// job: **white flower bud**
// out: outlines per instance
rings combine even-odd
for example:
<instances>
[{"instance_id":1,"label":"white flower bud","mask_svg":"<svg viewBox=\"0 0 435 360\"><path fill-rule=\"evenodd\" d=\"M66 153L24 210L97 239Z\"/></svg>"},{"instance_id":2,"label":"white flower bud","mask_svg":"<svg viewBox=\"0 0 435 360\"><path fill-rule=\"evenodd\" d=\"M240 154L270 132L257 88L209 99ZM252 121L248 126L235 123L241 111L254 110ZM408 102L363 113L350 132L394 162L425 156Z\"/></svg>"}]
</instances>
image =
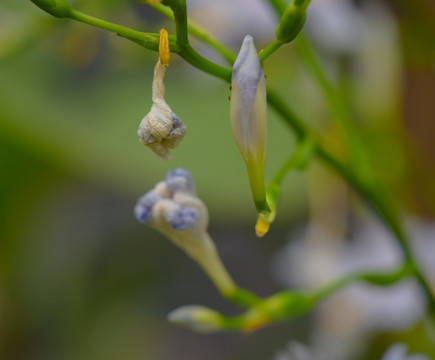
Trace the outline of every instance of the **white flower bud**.
<instances>
[{"instance_id":1,"label":"white flower bud","mask_svg":"<svg viewBox=\"0 0 435 360\"><path fill-rule=\"evenodd\" d=\"M428 360L430 359L426 356L421 354L413 354L408 356L407 353L407 347L405 344L401 343L396 343L388 348L386 352L384 354L382 358L382 360Z\"/></svg>"},{"instance_id":2,"label":"white flower bud","mask_svg":"<svg viewBox=\"0 0 435 360\"><path fill-rule=\"evenodd\" d=\"M169 160L171 157L169 150L175 148L183 138L186 130L186 127L182 120L173 112L165 101L164 97L165 93L165 89L163 81L166 69L159 59L154 69L154 75L152 89L152 96L153 104L149 113L142 120L138 129L137 133L141 142L150 148L153 152L164 160Z\"/></svg>"},{"instance_id":3,"label":"white flower bud","mask_svg":"<svg viewBox=\"0 0 435 360\"><path fill-rule=\"evenodd\" d=\"M247 167L251 188L255 204L258 212L268 212L269 210L266 200L264 178L267 120L266 107L267 109L265 78L253 40L254 39L248 34L244 39L243 43L233 68L231 88L231 97L230 110L232 129L236 143Z\"/></svg>"}]
</instances>

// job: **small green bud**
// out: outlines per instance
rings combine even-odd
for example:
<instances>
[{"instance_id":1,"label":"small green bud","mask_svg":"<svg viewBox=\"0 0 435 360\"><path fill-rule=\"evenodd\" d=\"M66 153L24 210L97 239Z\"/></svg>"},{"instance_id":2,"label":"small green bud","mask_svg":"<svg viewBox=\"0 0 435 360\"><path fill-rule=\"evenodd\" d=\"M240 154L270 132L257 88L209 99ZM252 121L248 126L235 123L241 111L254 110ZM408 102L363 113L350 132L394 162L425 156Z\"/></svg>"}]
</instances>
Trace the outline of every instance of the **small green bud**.
<instances>
[{"instance_id":1,"label":"small green bud","mask_svg":"<svg viewBox=\"0 0 435 360\"><path fill-rule=\"evenodd\" d=\"M34 4L46 12L54 16L59 18L68 17L71 10L71 8L68 2L64 0L31 0Z\"/></svg>"},{"instance_id":2,"label":"small green bud","mask_svg":"<svg viewBox=\"0 0 435 360\"><path fill-rule=\"evenodd\" d=\"M306 16L306 5L303 4L299 5L295 3L297 2L292 2L287 8L281 18L281 20L276 30L276 39L284 43L287 43L293 40L298 34L301 30L305 22Z\"/></svg>"},{"instance_id":3,"label":"small green bud","mask_svg":"<svg viewBox=\"0 0 435 360\"><path fill-rule=\"evenodd\" d=\"M222 328L222 316L217 312L213 310L203 306L195 305L187 305L179 308L171 312L168 316L168 320L171 322L186 326L187 327L198 332L205 333L210 333L218 331Z\"/></svg>"}]
</instances>

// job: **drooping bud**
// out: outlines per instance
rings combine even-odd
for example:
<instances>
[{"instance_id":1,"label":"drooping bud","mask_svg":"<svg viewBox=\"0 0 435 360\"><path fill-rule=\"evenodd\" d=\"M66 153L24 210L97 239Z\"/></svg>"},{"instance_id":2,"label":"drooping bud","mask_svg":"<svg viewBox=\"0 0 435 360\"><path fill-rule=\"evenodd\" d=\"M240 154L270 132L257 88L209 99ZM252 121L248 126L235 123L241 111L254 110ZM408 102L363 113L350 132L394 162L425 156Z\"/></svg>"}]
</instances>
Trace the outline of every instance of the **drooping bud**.
<instances>
[{"instance_id":1,"label":"drooping bud","mask_svg":"<svg viewBox=\"0 0 435 360\"><path fill-rule=\"evenodd\" d=\"M185 135L186 127L182 120L171 109L164 99L165 91L163 80L166 72L166 68L169 64L170 56L167 31L162 29L160 33L159 52L160 56L154 69L154 75L152 87L152 98L153 104L149 113L143 118L138 129L137 133L141 142L152 150L157 155L164 160L169 160L171 157L169 150L177 147Z\"/></svg>"},{"instance_id":2,"label":"drooping bud","mask_svg":"<svg viewBox=\"0 0 435 360\"><path fill-rule=\"evenodd\" d=\"M194 182L189 172L181 168L167 172L165 181L160 182L152 189L139 198L135 206L134 213L137 220L142 224L146 224L162 233L185 252L202 267L221 292L226 295L236 292L236 286L224 267L220 259L213 241L207 232L208 220L208 210L204 203L196 196Z\"/></svg>"},{"instance_id":3,"label":"drooping bud","mask_svg":"<svg viewBox=\"0 0 435 360\"><path fill-rule=\"evenodd\" d=\"M267 110L265 77L260 62L252 37L248 34L244 39L243 43L233 68L231 91L231 96L230 111L232 128L235 140L239 150L246 164L253 197L258 212L270 212L266 200L264 176L267 122Z\"/></svg>"}]
</instances>

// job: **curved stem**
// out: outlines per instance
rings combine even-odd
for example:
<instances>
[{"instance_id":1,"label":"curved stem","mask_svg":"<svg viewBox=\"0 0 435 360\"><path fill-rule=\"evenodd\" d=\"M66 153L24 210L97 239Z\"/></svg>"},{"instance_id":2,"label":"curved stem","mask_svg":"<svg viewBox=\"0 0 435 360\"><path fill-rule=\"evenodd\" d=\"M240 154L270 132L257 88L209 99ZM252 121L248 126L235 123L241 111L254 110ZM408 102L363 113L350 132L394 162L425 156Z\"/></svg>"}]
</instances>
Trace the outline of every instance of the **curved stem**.
<instances>
[{"instance_id":1,"label":"curved stem","mask_svg":"<svg viewBox=\"0 0 435 360\"><path fill-rule=\"evenodd\" d=\"M267 47L259 52L259 57L261 62L263 63L263 61L271 55L281 47L284 43L276 39L274 39Z\"/></svg>"},{"instance_id":2,"label":"curved stem","mask_svg":"<svg viewBox=\"0 0 435 360\"><path fill-rule=\"evenodd\" d=\"M176 29L177 39L177 43L182 47L186 47L189 45L188 34L188 25L187 27L188 22L187 15L186 0L165 0L164 3L168 5L172 9L174 17L174 21Z\"/></svg>"},{"instance_id":3,"label":"curved stem","mask_svg":"<svg viewBox=\"0 0 435 360\"><path fill-rule=\"evenodd\" d=\"M213 35L207 30L195 22L189 19L187 25L189 33L199 40L208 45L222 55L223 58L227 61L229 65L233 64L236 58L236 54L228 47L222 43ZM174 21L174 16L172 11L167 7L161 4L152 1L146 0L142 0L142 2L150 6L170 20Z\"/></svg>"},{"instance_id":4,"label":"curved stem","mask_svg":"<svg viewBox=\"0 0 435 360\"><path fill-rule=\"evenodd\" d=\"M413 267L409 263L405 263L392 271L362 271L344 276L318 289L308 293L289 291L288 290L280 292L260 301L244 313L240 315L232 317L225 317L221 315L222 330L250 332L271 324L283 321L300 316L310 311L322 301L351 284L358 282L362 282L376 286L383 287L393 285L400 281L404 278L413 274Z\"/></svg>"},{"instance_id":5,"label":"curved stem","mask_svg":"<svg viewBox=\"0 0 435 360\"><path fill-rule=\"evenodd\" d=\"M337 89L333 86L320 63L310 43L302 32L300 33L295 43L295 46L304 63L323 92L325 96L330 109L335 119L338 123L350 150L350 163L353 167L354 171L358 173L358 176L368 182L373 180L374 176L365 151L363 144L359 135L357 126L351 117L349 108L343 100Z\"/></svg>"},{"instance_id":6,"label":"curved stem","mask_svg":"<svg viewBox=\"0 0 435 360\"><path fill-rule=\"evenodd\" d=\"M119 25L94 17L83 13L73 9L70 12L68 17L74 20L106 30L113 32L117 34L122 37L126 38L139 44L151 50L158 51L159 39L159 35L157 34L146 33L138 31ZM171 50L176 50L173 45Z\"/></svg>"},{"instance_id":7,"label":"curved stem","mask_svg":"<svg viewBox=\"0 0 435 360\"><path fill-rule=\"evenodd\" d=\"M227 68L222 67L210 61L203 57L199 54L189 45L187 47L179 48L176 52L189 63L195 67L205 72L229 82L231 81L232 70Z\"/></svg>"}]
</instances>

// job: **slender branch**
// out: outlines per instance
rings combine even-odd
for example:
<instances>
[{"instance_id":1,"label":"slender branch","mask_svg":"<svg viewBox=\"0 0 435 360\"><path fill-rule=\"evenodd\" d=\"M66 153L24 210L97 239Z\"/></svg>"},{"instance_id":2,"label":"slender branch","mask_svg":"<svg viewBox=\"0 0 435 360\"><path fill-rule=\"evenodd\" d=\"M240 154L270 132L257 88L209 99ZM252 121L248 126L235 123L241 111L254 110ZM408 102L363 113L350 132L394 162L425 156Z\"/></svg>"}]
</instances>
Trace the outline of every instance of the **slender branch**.
<instances>
[{"instance_id":1,"label":"slender branch","mask_svg":"<svg viewBox=\"0 0 435 360\"><path fill-rule=\"evenodd\" d=\"M189 46L188 33L188 25L187 27L188 22L187 15L186 0L163 0L163 3L171 8L173 12L174 17L174 21L176 29L177 38L177 42L182 48Z\"/></svg>"},{"instance_id":2,"label":"slender branch","mask_svg":"<svg viewBox=\"0 0 435 360\"><path fill-rule=\"evenodd\" d=\"M280 168L275 174L271 182L274 186L280 187L286 174L293 169L299 169L303 168L307 165L313 154L315 147L315 140L310 137L305 137L299 141L294 151L290 157L284 162Z\"/></svg>"},{"instance_id":3,"label":"slender branch","mask_svg":"<svg viewBox=\"0 0 435 360\"><path fill-rule=\"evenodd\" d=\"M119 25L88 15L73 9L71 9L68 17L71 19L96 27L115 33L122 37L132 41L139 44L144 47L150 50L158 51L159 41L159 35L151 33L146 33L138 31ZM179 47L173 42L175 41L170 41L170 47L172 51L177 52Z\"/></svg>"},{"instance_id":4,"label":"slender branch","mask_svg":"<svg viewBox=\"0 0 435 360\"><path fill-rule=\"evenodd\" d=\"M134 30L82 13L76 10L71 10L70 18L96 27L116 33L120 36L132 41L150 50L158 51L159 47L159 35L157 34L145 33ZM177 53L189 63L195 67L205 72L230 82L232 70L220 66L206 59L199 54L189 45L180 47L173 36L169 36L169 44L171 52Z\"/></svg>"},{"instance_id":5,"label":"slender branch","mask_svg":"<svg viewBox=\"0 0 435 360\"><path fill-rule=\"evenodd\" d=\"M413 266L409 263L405 263L392 271L362 271L344 276L316 290L310 292L284 291L275 294L268 298L261 301L254 305L244 313L240 315L232 317L226 317L219 314L220 318L220 330L227 331L237 331L250 332L271 324L288 320L302 315L309 312L322 301L351 284L361 282L376 286L384 287L393 285L410 275L415 275Z\"/></svg>"},{"instance_id":6,"label":"slender branch","mask_svg":"<svg viewBox=\"0 0 435 360\"><path fill-rule=\"evenodd\" d=\"M286 9L287 5L287 3L283 0L268 0L268 1L274 9L276 13L280 16L283 14Z\"/></svg>"},{"instance_id":7,"label":"slender branch","mask_svg":"<svg viewBox=\"0 0 435 360\"><path fill-rule=\"evenodd\" d=\"M203 57L199 54L189 45L186 47L182 48L177 51L179 55L192 65L201 70L205 72L229 82L231 81L232 70L227 68L222 67L210 61Z\"/></svg>"},{"instance_id":8,"label":"slender branch","mask_svg":"<svg viewBox=\"0 0 435 360\"><path fill-rule=\"evenodd\" d=\"M330 109L339 125L344 136L348 144L350 151L351 158L350 164L358 174L358 176L368 182L373 180L374 176L368 160L367 155L358 132L358 128L352 118L348 107L337 90L332 84L320 63L310 43L302 32L295 43L295 46L301 57L304 63L323 92L325 96Z\"/></svg>"},{"instance_id":9,"label":"slender branch","mask_svg":"<svg viewBox=\"0 0 435 360\"><path fill-rule=\"evenodd\" d=\"M262 62L280 48L284 43L276 39L274 39L267 47L259 52L259 57L261 62Z\"/></svg>"},{"instance_id":10,"label":"slender branch","mask_svg":"<svg viewBox=\"0 0 435 360\"><path fill-rule=\"evenodd\" d=\"M195 22L189 19L188 22L188 32L196 38L204 43L208 45L222 55L225 60L231 65L233 64L236 58L236 54L228 47L222 43L213 35L207 30ZM152 1L146 0L142 0L142 2L148 5L169 19L174 21L174 16L172 11L167 7L161 4Z\"/></svg>"}]
</instances>

